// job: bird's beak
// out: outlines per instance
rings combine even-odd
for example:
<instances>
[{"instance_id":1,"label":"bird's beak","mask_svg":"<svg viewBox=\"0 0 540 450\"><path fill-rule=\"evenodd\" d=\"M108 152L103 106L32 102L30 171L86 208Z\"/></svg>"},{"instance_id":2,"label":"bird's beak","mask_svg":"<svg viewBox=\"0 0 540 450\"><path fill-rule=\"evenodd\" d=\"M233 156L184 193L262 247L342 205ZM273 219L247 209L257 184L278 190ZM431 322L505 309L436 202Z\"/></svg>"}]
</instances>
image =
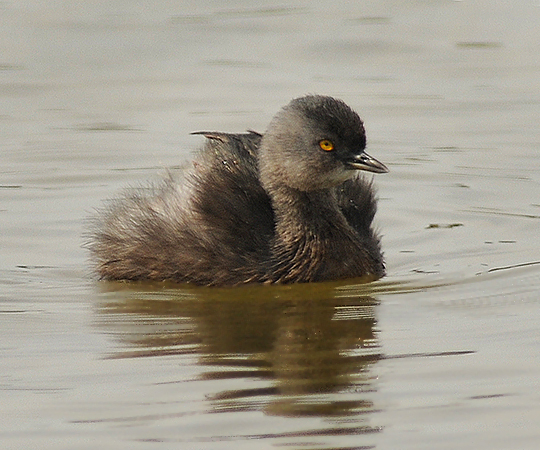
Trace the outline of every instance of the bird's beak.
<instances>
[{"instance_id":1,"label":"bird's beak","mask_svg":"<svg viewBox=\"0 0 540 450\"><path fill-rule=\"evenodd\" d=\"M375 173L386 173L390 170L382 163L377 160L366 153L363 152L354 156L353 159L348 160L347 163L350 168L358 170L362 170Z\"/></svg>"}]
</instances>

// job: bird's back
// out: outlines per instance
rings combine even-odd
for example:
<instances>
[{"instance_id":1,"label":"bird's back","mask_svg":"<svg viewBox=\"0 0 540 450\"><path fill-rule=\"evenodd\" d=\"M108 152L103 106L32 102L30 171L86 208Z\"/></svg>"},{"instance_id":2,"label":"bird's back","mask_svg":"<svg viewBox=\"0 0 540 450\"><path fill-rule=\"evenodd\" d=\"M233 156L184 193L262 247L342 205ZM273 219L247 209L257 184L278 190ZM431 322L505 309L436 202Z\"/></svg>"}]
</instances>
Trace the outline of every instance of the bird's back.
<instances>
[{"instance_id":1,"label":"bird's back","mask_svg":"<svg viewBox=\"0 0 540 450\"><path fill-rule=\"evenodd\" d=\"M207 143L179 182L172 174L155 186L127 191L123 197L110 202L94 221L90 231L88 244L101 277L105 279L140 279L169 280L209 285L234 284L261 279L260 261L268 257L274 226L274 219L269 197L259 183L256 153L262 136L253 132L243 134L205 133Z\"/></svg>"}]
</instances>

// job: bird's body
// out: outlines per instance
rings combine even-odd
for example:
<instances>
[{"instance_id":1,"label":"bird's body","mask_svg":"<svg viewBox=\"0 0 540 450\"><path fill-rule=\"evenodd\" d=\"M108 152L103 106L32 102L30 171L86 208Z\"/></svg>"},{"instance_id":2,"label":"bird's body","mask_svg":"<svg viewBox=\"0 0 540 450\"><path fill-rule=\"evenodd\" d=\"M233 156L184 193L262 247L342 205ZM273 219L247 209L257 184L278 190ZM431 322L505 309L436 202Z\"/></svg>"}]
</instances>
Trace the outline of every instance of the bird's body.
<instances>
[{"instance_id":1,"label":"bird's body","mask_svg":"<svg viewBox=\"0 0 540 450\"><path fill-rule=\"evenodd\" d=\"M384 265L378 238L371 225L376 209L376 202L371 183L358 176L355 170L386 171L384 165L364 154L365 138L362 123L356 114L342 102L329 97L309 96L294 100L275 117L264 136L252 131L241 135L205 131L206 144L180 181L170 176L154 187L135 191L109 203L93 222L89 244L100 278L112 280L168 280L205 285L234 285L252 282L282 283L320 281L364 276L374 280L384 275ZM354 129L348 129L342 121L349 121Z\"/></svg>"}]
</instances>

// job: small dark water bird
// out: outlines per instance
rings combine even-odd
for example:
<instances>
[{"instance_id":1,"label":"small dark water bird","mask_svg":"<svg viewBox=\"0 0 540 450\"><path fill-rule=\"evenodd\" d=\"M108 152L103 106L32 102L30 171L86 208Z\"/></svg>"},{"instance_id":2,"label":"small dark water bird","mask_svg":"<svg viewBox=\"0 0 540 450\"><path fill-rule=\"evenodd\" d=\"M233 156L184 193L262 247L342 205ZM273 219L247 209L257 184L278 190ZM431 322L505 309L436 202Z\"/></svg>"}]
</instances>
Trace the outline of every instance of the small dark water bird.
<instances>
[{"instance_id":1,"label":"small dark water bird","mask_svg":"<svg viewBox=\"0 0 540 450\"><path fill-rule=\"evenodd\" d=\"M325 96L310 95L293 100L276 114L264 135L252 131L242 134L230 134L218 132L198 132L207 138L206 144L180 181L170 175L157 185L127 193L121 198L110 202L92 221L88 244L98 275L106 280L167 280L205 285L234 285L254 282L275 283L311 282L359 277L374 280L384 276L385 270L379 239L372 227L376 204L372 183L359 176L358 171L384 173L389 170L381 163L365 153L366 141L363 123L355 111L340 100Z\"/></svg>"}]
</instances>

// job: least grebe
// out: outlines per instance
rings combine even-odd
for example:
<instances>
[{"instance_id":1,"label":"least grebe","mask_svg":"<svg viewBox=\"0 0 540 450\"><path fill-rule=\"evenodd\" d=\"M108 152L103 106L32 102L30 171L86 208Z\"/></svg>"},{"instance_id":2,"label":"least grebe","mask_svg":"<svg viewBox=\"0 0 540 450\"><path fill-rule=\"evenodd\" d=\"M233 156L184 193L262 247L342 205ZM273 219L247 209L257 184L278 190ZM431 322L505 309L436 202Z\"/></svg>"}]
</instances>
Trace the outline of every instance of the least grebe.
<instances>
[{"instance_id":1,"label":"least grebe","mask_svg":"<svg viewBox=\"0 0 540 450\"><path fill-rule=\"evenodd\" d=\"M207 138L205 146L179 181L170 175L157 185L126 193L122 198L112 201L94 218L88 246L101 278L111 280L168 280L206 285L233 285L254 282L279 283L306 282L362 277L373 281L385 275L385 269L378 236L371 226L376 210L376 200L372 183L359 176L358 171L384 173L389 170L381 163L365 153L366 141L363 123L357 114L342 101L326 96L310 95L293 100L276 114L264 135L251 131L246 133L198 132Z\"/></svg>"}]
</instances>

